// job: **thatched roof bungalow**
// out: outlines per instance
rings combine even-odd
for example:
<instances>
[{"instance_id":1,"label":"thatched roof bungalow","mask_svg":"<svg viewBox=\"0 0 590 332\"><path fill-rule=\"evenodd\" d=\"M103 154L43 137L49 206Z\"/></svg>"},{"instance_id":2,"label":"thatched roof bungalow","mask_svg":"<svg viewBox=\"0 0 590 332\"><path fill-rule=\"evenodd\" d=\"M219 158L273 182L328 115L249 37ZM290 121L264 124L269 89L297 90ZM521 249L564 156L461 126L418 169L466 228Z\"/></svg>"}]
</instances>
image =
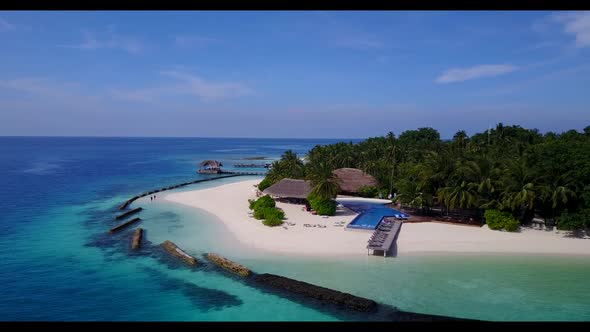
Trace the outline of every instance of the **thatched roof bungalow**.
<instances>
[{"instance_id":1,"label":"thatched roof bungalow","mask_svg":"<svg viewBox=\"0 0 590 332\"><path fill-rule=\"evenodd\" d=\"M218 169L222 166L223 166L219 161L213 160L205 160L198 164L199 167L204 168L214 169Z\"/></svg>"},{"instance_id":2,"label":"thatched roof bungalow","mask_svg":"<svg viewBox=\"0 0 590 332\"><path fill-rule=\"evenodd\" d=\"M306 199L311 191L311 186L309 181L296 179L285 178L274 184L270 186L263 191L264 194L267 194L275 198L287 198L302 199Z\"/></svg>"},{"instance_id":3,"label":"thatched roof bungalow","mask_svg":"<svg viewBox=\"0 0 590 332\"><path fill-rule=\"evenodd\" d=\"M377 180L372 176L366 173L359 169L351 168L341 168L333 171L334 176L337 178L340 188L340 192L345 193L357 193L360 188L367 186L377 186L378 184Z\"/></svg>"},{"instance_id":4,"label":"thatched roof bungalow","mask_svg":"<svg viewBox=\"0 0 590 332\"><path fill-rule=\"evenodd\" d=\"M211 160L205 160L198 164L199 168L198 173L207 174L217 174L222 172L221 170L221 166L223 166L219 161Z\"/></svg>"}]
</instances>

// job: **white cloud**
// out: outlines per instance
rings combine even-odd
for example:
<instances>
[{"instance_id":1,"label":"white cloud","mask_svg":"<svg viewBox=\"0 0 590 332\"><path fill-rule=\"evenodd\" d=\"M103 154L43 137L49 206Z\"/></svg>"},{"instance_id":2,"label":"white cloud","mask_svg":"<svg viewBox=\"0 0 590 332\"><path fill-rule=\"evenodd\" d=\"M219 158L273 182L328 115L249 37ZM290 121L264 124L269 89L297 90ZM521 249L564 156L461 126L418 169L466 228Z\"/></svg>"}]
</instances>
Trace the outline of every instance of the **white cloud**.
<instances>
[{"instance_id":1,"label":"white cloud","mask_svg":"<svg viewBox=\"0 0 590 332\"><path fill-rule=\"evenodd\" d=\"M0 31L8 31L13 30L15 29L15 25L12 24L1 18L0 19Z\"/></svg>"},{"instance_id":2,"label":"white cloud","mask_svg":"<svg viewBox=\"0 0 590 332\"><path fill-rule=\"evenodd\" d=\"M185 83L189 93L206 100L220 99L243 96L252 94L252 90L243 84L235 82L216 82L208 81L200 77L188 74L183 72L171 70L172 71L162 71L161 74L165 76L171 77L179 80Z\"/></svg>"},{"instance_id":3,"label":"white cloud","mask_svg":"<svg viewBox=\"0 0 590 332\"><path fill-rule=\"evenodd\" d=\"M66 92L78 86L75 84L61 84L50 80L46 78L23 78L0 80L0 87L43 96L58 98L64 97L69 94Z\"/></svg>"},{"instance_id":4,"label":"white cloud","mask_svg":"<svg viewBox=\"0 0 590 332\"><path fill-rule=\"evenodd\" d=\"M100 97L88 94L81 91L81 85L77 83L65 82L43 77L21 77L23 78L4 79L0 79L0 89L7 89L34 96L42 99L45 101L55 101L62 102L73 105L87 105L98 101ZM15 95L16 98L20 99L20 95ZM39 105L39 100L35 102Z\"/></svg>"},{"instance_id":5,"label":"white cloud","mask_svg":"<svg viewBox=\"0 0 590 332\"><path fill-rule=\"evenodd\" d=\"M574 12L562 13L554 14L552 17L554 20L564 25L563 30L567 33L575 36L576 46L579 47L585 47L590 46L590 11L581 11L579 12Z\"/></svg>"},{"instance_id":6,"label":"white cloud","mask_svg":"<svg viewBox=\"0 0 590 332\"><path fill-rule=\"evenodd\" d=\"M134 38L117 34L112 26L109 27L107 36L98 39L95 34L89 31L83 31L83 41L77 44L59 45L62 47L86 50L109 49L120 49L132 54L140 53L144 48L142 43L138 40Z\"/></svg>"},{"instance_id":7,"label":"white cloud","mask_svg":"<svg viewBox=\"0 0 590 332\"><path fill-rule=\"evenodd\" d=\"M174 44L179 47L194 47L192 46L201 47L206 46L220 41L217 39L208 37L192 35L179 35L174 37Z\"/></svg>"},{"instance_id":8,"label":"white cloud","mask_svg":"<svg viewBox=\"0 0 590 332\"><path fill-rule=\"evenodd\" d=\"M250 88L243 84L238 82L213 82L185 72L176 70L169 70L160 72L161 75L172 78L177 82L175 83L156 87L133 90L111 90L111 96L117 99L139 102L152 102L166 96L179 95L190 95L195 96L204 101L212 101L250 95L254 93Z\"/></svg>"},{"instance_id":9,"label":"white cloud","mask_svg":"<svg viewBox=\"0 0 590 332\"><path fill-rule=\"evenodd\" d=\"M354 49L359 50L363 50L380 49L384 47L384 44L380 41L374 38L375 37L360 35L348 35L339 37L335 41L335 45L341 47Z\"/></svg>"},{"instance_id":10,"label":"white cloud","mask_svg":"<svg viewBox=\"0 0 590 332\"><path fill-rule=\"evenodd\" d=\"M509 73L518 70L517 66L506 64L497 64L493 65L482 65L466 68L458 68L450 69L442 73L436 80L437 83L447 83L460 82L480 78L497 76Z\"/></svg>"}]
</instances>

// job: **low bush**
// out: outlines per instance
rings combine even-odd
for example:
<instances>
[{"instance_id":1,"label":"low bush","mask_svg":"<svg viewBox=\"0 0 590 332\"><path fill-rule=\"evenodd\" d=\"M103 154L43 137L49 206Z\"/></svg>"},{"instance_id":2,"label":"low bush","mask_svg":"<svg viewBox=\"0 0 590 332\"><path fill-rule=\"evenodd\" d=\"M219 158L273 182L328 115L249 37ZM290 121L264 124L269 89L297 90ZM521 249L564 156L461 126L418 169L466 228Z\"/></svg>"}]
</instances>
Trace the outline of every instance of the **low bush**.
<instances>
[{"instance_id":1,"label":"low bush","mask_svg":"<svg viewBox=\"0 0 590 332\"><path fill-rule=\"evenodd\" d=\"M373 198L377 197L378 193L378 189L376 187L372 186L362 186L358 191L359 196L367 198Z\"/></svg>"},{"instance_id":2,"label":"low bush","mask_svg":"<svg viewBox=\"0 0 590 332\"><path fill-rule=\"evenodd\" d=\"M337 203L333 200L323 200L315 196L310 194L307 198L308 202L309 202L312 209L315 210L318 215L327 215L331 216L335 215Z\"/></svg>"},{"instance_id":3,"label":"low bush","mask_svg":"<svg viewBox=\"0 0 590 332\"><path fill-rule=\"evenodd\" d=\"M590 209L583 209L575 213L569 213L566 209L562 215L557 218L557 228L561 230L578 230L590 227Z\"/></svg>"},{"instance_id":4,"label":"low bush","mask_svg":"<svg viewBox=\"0 0 590 332\"><path fill-rule=\"evenodd\" d=\"M261 191L262 191L269 187L273 184L271 180L265 177L258 185L257 188Z\"/></svg>"},{"instance_id":5,"label":"low bush","mask_svg":"<svg viewBox=\"0 0 590 332\"><path fill-rule=\"evenodd\" d=\"M484 218L489 228L493 230L504 230L512 232L516 231L518 229L519 223L511 214L507 212L503 212L496 210L486 210L484 214Z\"/></svg>"},{"instance_id":6,"label":"low bush","mask_svg":"<svg viewBox=\"0 0 590 332\"><path fill-rule=\"evenodd\" d=\"M275 201L268 195L266 195L261 197L256 200L249 200L249 206L251 210L255 210L259 208L271 207L275 207L276 206Z\"/></svg>"},{"instance_id":7,"label":"low bush","mask_svg":"<svg viewBox=\"0 0 590 332\"><path fill-rule=\"evenodd\" d=\"M249 200L249 206L251 210L254 210L253 217L258 220L263 220L263 224L267 226L277 226L282 224L282 220L285 216L283 211L275 207L276 205L274 201L270 196L266 195L256 200Z\"/></svg>"}]
</instances>

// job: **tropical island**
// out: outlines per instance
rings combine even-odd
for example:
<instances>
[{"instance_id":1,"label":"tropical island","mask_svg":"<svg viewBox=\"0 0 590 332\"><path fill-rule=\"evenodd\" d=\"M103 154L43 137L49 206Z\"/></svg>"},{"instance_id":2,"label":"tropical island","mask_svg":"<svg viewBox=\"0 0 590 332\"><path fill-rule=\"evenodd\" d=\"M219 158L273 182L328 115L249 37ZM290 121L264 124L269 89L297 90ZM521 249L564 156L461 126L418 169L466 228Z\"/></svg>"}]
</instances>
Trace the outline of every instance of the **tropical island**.
<instances>
[{"instance_id":1,"label":"tropical island","mask_svg":"<svg viewBox=\"0 0 590 332\"><path fill-rule=\"evenodd\" d=\"M590 254L590 243L587 239L590 222L590 126L579 132L572 130L561 133L540 133L536 130L500 124L494 128L471 136L459 130L451 140L443 140L434 128L423 128L405 131L397 137L391 132L383 137L372 137L358 143L339 143L314 147L302 158L288 149L272 166L262 180L248 180L207 189L165 195L165 199L207 210L217 216L240 241L260 249L295 254L363 254L377 231L394 219L405 225L397 238L395 253L416 252L466 252L564 254ZM368 203L384 208L378 210L365 208ZM219 201L219 196L231 202L231 207Z\"/></svg>"}]
</instances>

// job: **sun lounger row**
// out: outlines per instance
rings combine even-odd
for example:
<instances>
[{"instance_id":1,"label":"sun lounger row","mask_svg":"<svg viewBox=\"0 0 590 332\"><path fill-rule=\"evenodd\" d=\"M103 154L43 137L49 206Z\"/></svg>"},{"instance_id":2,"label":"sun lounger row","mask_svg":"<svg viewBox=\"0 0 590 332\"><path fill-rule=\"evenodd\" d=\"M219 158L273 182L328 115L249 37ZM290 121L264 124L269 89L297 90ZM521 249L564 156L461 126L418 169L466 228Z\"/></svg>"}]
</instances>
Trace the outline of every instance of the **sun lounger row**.
<instances>
[{"instance_id":1,"label":"sun lounger row","mask_svg":"<svg viewBox=\"0 0 590 332\"><path fill-rule=\"evenodd\" d=\"M324 228L328 227L326 225L314 224L315 225L307 224L303 224L304 227L313 227Z\"/></svg>"}]
</instances>

